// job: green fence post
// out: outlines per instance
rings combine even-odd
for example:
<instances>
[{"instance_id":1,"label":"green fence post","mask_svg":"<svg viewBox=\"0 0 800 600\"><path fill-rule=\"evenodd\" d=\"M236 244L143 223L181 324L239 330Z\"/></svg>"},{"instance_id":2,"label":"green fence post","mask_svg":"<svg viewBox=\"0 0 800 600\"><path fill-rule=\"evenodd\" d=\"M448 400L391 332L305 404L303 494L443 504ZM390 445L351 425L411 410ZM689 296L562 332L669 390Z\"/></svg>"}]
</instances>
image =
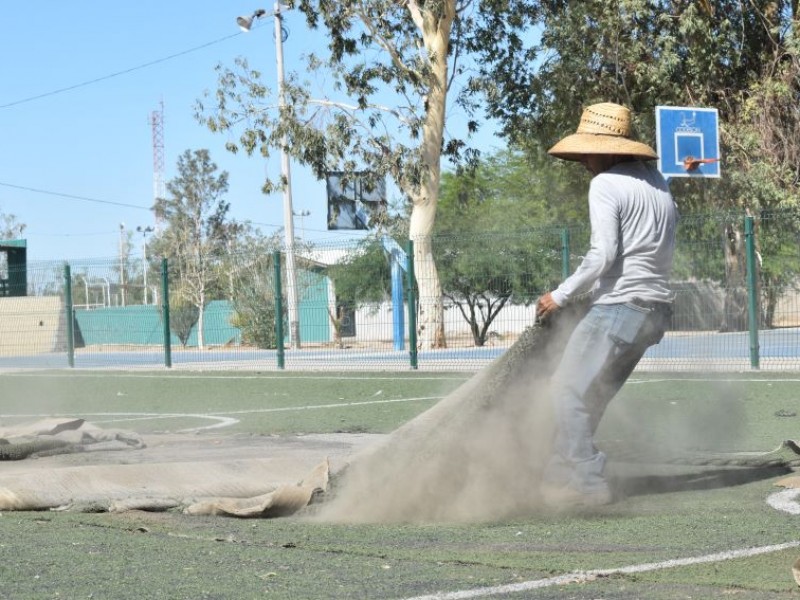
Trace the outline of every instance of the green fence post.
<instances>
[{"instance_id":1,"label":"green fence post","mask_svg":"<svg viewBox=\"0 0 800 600\"><path fill-rule=\"evenodd\" d=\"M166 258L162 258L161 265L162 310L164 353L164 359L166 368L171 368L172 364L171 355L171 337L170 318L169 295L168 272L168 263Z\"/></svg>"},{"instance_id":2,"label":"green fence post","mask_svg":"<svg viewBox=\"0 0 800 600\"><path fill-rule=\"evenodd\" d=\"M274 286L275 306L275 328L277 355L277 365L280 370L285 368L284 342L283 321L282 290L281 281L281 262L280 251L273 251L274 278L275 282Z\"/></svg>"},{"instance_id":3,"label":"green fence post","mask_svg":"<svg viewBox=\"0 0 800 600\"><path fill-rule=\"evenodd\" d=\"M64 289L65 299L65 314L66 326L67 348L67 354L69 367L74 367L74 310L72 296L71 273L70 265L65 262L64 269L64 279L65 285Z\"/></svg>"},{"instance_id":4,"label":"green fence post","mask_svg":"<svg viewBox=\"0 0 800 600\"><path fill-rule=\"evenodd\" d=\"M568 278L571 272L570 269L570 234L569 229L565 227L562 231L561 237L562 241L562 279Z\"/></svg>"},{"instance_id":5,"label":"green fence post","mask_svg":"<svg viewBox=\"0 0 800 600\"><path fill-rule=\"evenodd\" d=\"M406 276L407 274L407 292L409 339L410 365L412 369L418 369L417 332L416 309L416 295L414 286L415 282L414 265L414 244L412 240L409 240L406 247L407 263Z\"/></svg>"},{"instance_id":6,"label":"green fence post","mask_svg":"<svg viewBox=\"0 0 800 600\"><path fill-rule=\"evenodd\" d=\"M745 223L746 260L747 278L750 355L751 367L754 369L760 369L759 348L759 334L757 275L755 244L755 237L754 218L751 216L745 216Z\"/></svg>"}]
</instances>

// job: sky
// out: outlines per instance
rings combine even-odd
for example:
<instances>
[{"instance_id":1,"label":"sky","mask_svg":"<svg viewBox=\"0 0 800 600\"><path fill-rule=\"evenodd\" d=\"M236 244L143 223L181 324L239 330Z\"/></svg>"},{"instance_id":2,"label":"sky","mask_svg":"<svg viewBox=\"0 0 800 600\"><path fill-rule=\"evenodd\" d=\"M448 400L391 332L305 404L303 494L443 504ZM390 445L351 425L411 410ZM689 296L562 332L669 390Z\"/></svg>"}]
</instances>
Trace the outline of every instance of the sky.
<instances>
[{"instance_id":1,"label":"sky","mask_svg":"<svg viewBox=\"0 0 800 600\"><path fill-rule=\"evenodd\" d=\"M145 238L135 229L153 226L153 144L151 114L164 106L165 182L176 176L176 158L186 150L207 149L220 170L229 172L230 217L250 221L268 235L283 227L283 194L265 196L260 189L267 174L276 178L280 172L279 153L266 160L225 151L226 135L208 132L194 117L194 104L206 92L216 89L215 65L231 66L239 55L262 73L264 83L273 88L277 78L272 17L261 19L248 34L236 26L236 17L264 7L269 13L274 6L249 0L139 0L132 2L30 0L4 3L0 34L0 212L13 215L26 226L28 260L73 260L118 257L121 232L133 231L134 257ZM311 242L353 236L352 232L327 232L326 183L315 180L309 171L292 164L292 183L295 235ZM286 75L301 69L301 55L321 42L319 34L310 35L299 12L284 12L284 24L290 33L283 45Z\"/></svg>"}]
</instances>

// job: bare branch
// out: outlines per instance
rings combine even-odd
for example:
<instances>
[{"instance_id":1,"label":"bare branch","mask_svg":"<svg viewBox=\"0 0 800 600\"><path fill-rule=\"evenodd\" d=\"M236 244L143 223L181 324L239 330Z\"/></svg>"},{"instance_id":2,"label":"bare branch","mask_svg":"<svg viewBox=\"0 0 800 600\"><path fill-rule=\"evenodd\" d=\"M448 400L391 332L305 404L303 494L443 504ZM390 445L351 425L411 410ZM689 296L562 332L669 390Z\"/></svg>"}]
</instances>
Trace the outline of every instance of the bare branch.
<instances>
[{"instance_id":1,"label":"bare branch","mask_svg":"<svg viewBox=\"0 0 800 600\"><path fill-rule=\"evenodd\" d=\"M337 108L352 114L364 110L361 106L325 99L309 99L308 104ZM368 104L367 108L376 110L390 114L396 118L405 125L412 125L416 119L412 119L401 115L399 110L386 106L374 104Z\"/></svg>"}]
</instances>

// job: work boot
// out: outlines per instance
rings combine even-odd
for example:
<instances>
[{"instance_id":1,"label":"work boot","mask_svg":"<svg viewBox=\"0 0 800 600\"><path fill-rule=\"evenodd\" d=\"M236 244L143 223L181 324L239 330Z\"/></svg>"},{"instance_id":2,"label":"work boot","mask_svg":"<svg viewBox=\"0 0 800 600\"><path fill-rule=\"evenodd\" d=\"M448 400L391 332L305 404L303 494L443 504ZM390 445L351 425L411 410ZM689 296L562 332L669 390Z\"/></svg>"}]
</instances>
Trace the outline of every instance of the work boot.
<instances>
[{"instance_id":1,"label":"work boot","mask_svg":"<svg viewBox=\"0 0 800 600\"><path fill-rule=\"evenodd\" d=\"M540 492L544 505L553 510L560 511L567 511L571 509L582 508L592 508L607 505L613 503L613 496L611 491L607 485L590 491L580 491L569 485L556 485L546 483L541 486Z\"/></svg>"}]
</instances>

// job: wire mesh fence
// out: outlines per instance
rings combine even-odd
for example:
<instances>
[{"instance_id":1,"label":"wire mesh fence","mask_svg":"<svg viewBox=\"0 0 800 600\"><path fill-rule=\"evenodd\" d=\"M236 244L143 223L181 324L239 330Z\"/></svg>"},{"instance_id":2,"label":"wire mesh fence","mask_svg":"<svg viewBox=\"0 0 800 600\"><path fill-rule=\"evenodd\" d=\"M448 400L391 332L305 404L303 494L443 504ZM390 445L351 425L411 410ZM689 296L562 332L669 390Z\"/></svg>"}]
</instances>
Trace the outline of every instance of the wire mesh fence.
<instances>
[{"instance_id":1,"label":"wire mesh fence","mask_svg":"<svg viewBox=\"0 0 800 600\"><path fill-rule=\"evenodd\" d=\"M0 270L0 368L132 368L348 370L478 370L503 353L535 319L535 299L555 286L578 265L590 242L587 223L514 232L482 233L469 236L439 236L410 243L379 235L345 242L305 243L294 248L293 273L288 273L287 248L255 253L217 253L189 261L166 258L29 262L26 267L24 291ZM797 300L800 260L800 212L784 211L749 216L738 213L686 216L680 222L672 285L676 297L672 327L660 344L649 349L639 368L665 370L800 369L800 307Z\"/></svg>"}]
</instances>

